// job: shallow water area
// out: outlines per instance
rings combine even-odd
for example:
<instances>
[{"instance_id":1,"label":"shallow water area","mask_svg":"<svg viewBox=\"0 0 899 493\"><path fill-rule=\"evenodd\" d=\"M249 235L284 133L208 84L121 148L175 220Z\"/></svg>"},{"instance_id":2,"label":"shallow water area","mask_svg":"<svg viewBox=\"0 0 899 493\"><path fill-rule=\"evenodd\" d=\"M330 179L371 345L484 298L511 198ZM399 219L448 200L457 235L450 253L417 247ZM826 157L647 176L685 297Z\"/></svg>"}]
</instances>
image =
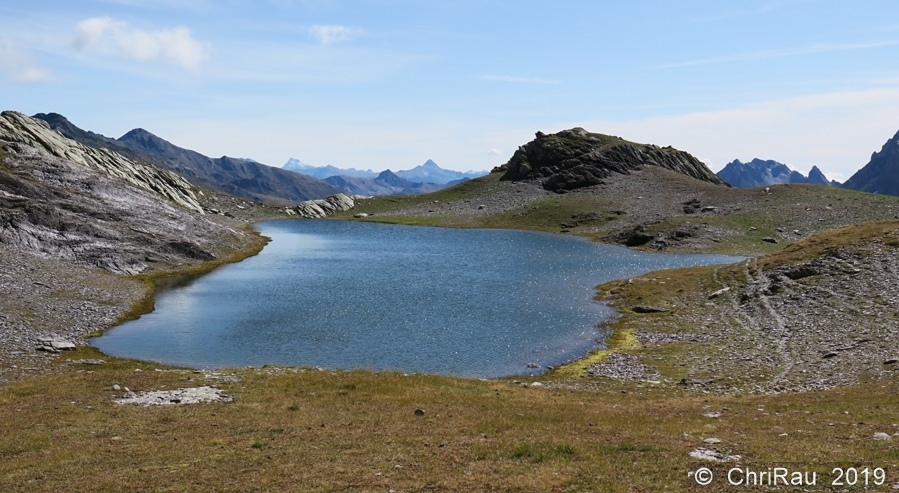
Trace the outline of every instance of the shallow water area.
<instances>
[{"instance_id":1,"label":"shallow water area","mask_svg":"<svg viewBox=\"0 0 899 493\"><path fill-rule=\"evenodd\" d=\"M638 252L566 235L507 230L445 229L330 220L283 220L258 224L259 231L273 240L260 254L157 292L155 311L111 330L90 342L107 354L197 368L273 365L319 366L324 368L387 370L478 377L534 374L581 356L598 345L603 335L596 326L613 313L609 308L593 300L596 284L670 267L736 262L739 258L714 255L679 255Z\"/></svg>"}]
</instances>

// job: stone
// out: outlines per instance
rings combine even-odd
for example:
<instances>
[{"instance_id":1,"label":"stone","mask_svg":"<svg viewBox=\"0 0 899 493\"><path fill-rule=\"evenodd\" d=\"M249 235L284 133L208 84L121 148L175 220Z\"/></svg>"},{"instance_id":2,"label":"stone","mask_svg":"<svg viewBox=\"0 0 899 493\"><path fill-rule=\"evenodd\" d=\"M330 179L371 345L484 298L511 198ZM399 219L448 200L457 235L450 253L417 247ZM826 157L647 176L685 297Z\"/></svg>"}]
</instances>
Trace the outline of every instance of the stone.
<instances>
[{"instance_id":1,"label":"stone","mask_svg":"<svg viewBox=\"0 0 899 493\"><path fill-rule=\"evenodd\" d=\"M709 293L708 299L712 299L716 298L732 289L728 286L718 290L710 294Z\"/></svg>"},{"instance_id":2,"label":"stone","mask_svg":"<svg viewBox=\"0 0 899 493\"><path fill-rule=\"evenodd\" d=\"M875 440L882 441L888 441L892 440L892 438L889 434L882 432L878 432L873 435L873 439Z\"/></svg>"},{"instance_id":3,"label":"stone","mask_svg":"<svg viewBox=\"0 0 899 493\"><path fill-rule=\"evenodd\" d=\"M632 307L632 311L636 313L644 314L655 313L661 313L666 312L669 310L664 308L652 306L644 305L639 305Z\"/></svg>"},{"instance_id":4,"label":"stone","mask_svg":"<svg viewBox=\"0 0 899 493\"><path fill-rule=\"evenodd\" d=\"M357 195L351 196L341 193L324 198L326 199L309 200L298 203L293 209L299 217L308 218L325 218L337 212L341 212L351 210L355 205Z\"/></svg>"},{"instance_id":5,"label":"stone","mask_svg":"<svg viewBox=\"0 0 899 493\"><path fill-rule=\"evenodd\" d=\"M696 459L715 462L729 462L741 460L741 455L730 455L722 453L718 451L704 448L697 448L689 453L689 456Z\"/></svg>"},{"instance_id":6,"label":"stone","mask_svg":"<svg viewBox=\"0 0 899 493\"><path fill-rule=\"evenodd\" d=\"M721 440L720 439L711 437L712 438L706 438L704 441L704 443L709 444L716 444L721 443Z\"/></svg>"},{"instance_id":7,"label":"stone","mask_svg":"<svg viewBox=\"0 0 899 493\"><path fill-rule=\"evenodd\" d=\"M540 365L532 362L527 364L527 367L533 369L540 368Z\"/></svg>"},{"instance_id":8,"label":"stone","mask_svg":"<svg viewBox=\"0 0 899 493\"><path fill-rule=\"evenodd\" d=\"M369 216L369 214L365 213L357 213L352 217L357 218L364 218Z\"/></svg>"},{"instance_id":9,"label":"stone","mask_svg":"<svg viewBox=\"0 0 899 493\"><path fill-rule=\"evenodd\" d=\"M76 344L71 341L56 337L44 337L38 339L39 346L38 344L37 350L57 353L66 350L76 350Z\"/></svg>"},{"instance_id":10,"label":"stone","mask_svg":"<svg viewBox=\"0 0 899 493\"><path fill-rule=\"evenodd\" d=\"M891 359L884 360L883 363L885 365L892 365L897 363L898 361L899 363L899 358L889 358Z\"/></svg>"},{"instance_id":11,"label":"stone","mask_svg":"<svg viewBox=\"0 0 899 493\"><path fill-rule=\"evenodd\" d=\"M173 390L155 391L136 393L132 392L126 387L126 395L113 400L119 404L129 404L143 406L189 404L220 402L229 402L234 401L232 397L225 394L222 390L208 386L203 387L185 388Z\"/></svg>"},{"instance_id":12,"label":"stone","mask_svg":"<svg viewBox=\"0 0 899 493\"><path fill-rule=\"evenodd\" d=\"M762 240L764 242L775 244L779 243L778 242L775 238L771 237L763 237Z\"/></svg>"}]
</instances>

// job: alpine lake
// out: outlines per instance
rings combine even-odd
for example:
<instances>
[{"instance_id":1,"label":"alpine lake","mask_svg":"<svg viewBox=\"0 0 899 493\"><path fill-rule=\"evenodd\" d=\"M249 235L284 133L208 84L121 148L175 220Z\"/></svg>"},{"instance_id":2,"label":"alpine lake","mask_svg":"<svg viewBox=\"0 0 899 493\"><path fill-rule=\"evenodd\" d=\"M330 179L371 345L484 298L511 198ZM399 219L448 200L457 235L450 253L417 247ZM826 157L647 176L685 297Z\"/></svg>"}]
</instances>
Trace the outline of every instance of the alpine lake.
<instances>
[{"instance_id":1,"label":"alpine lake","mask_svg":"<svg viewBox=\"0 0 899 493\"><path fill-rule=\"evenodd\" d=\"M283 220L259 223L257 229L272 240L258 255L195 278L184 278L158 286L154 311L115 328L90 342L106 354L194 368L212 368L275 365L424 373L483 378L533 374L578 358L601 346L605 334L601 324L615 312L594 299L597 284L667 268L737 262L741 258L717 255L684 255L640 252L568 235L508 230L450 229L332 220Z\"/></svg>"}]
</instances>

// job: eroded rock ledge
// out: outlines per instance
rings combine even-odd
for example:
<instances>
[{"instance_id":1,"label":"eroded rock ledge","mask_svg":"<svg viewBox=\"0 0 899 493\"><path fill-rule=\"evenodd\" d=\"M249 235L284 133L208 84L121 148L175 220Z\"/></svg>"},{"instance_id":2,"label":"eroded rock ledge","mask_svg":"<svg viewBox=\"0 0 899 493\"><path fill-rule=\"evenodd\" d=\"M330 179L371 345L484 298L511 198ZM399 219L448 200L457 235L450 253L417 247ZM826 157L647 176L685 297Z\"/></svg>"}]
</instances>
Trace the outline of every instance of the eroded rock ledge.
<instances>
[{"instance_id":1,"label":"eroded rock ledge","mask_svg":"<svg viewBox=\"0 0 899 493\"><path fill-rule=\"evenodd\" d=\"M295 214L303 218L325 218L335 213L349 210L353 208L358 200L366 198L359 195L348 195L340 193L323 199L311 200L302 202L291 208L287 208L286 212L291 215Z\"/></svg>"},{"instance_id":2,"label":"eroded rock ledge","mask_svg":"<svg viewBox=\"0 0 899 493\"><path fill-rule=\"evenodd\" d=\"M94 169L123 180L132 185L160 195L183 207L203 213L203 209L191 184L179 175L153 166L133 161L115 152L86 146L65 137L50 128L47 123L14 111L5 111L0 114L0 140L22 143L34 148L45 151L57 157Z\"/></svg>"}]
</instances>

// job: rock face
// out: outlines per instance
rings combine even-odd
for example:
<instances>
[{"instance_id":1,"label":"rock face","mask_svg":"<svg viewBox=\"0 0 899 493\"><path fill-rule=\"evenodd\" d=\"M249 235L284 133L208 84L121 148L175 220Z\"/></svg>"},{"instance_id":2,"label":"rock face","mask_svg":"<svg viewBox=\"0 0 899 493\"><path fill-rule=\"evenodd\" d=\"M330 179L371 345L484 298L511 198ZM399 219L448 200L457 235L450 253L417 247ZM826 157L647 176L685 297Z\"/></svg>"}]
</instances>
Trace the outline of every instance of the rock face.
<instances>
[{"instance_id":1,"label":"rock face","mask_svg":"<svg viewBox=\"0 0 899 493\"><path fill-rule=\"evenodd\" d=\"M42 119L63 135L89 146L108 149L130 156L132 160L141 161L180 174L196 185L261 202L285 205L308 199L321 198L341 191L314 178L269 166L250 160L225 157L214 159L193 151L181 148L142 129L133 129L117 140L79 129L60 114L36 114L35 119Z\"/></svg>"},{"instance_id":2,"label":"rock face","mask_svg":"<svg viewBox=\"0 0 899 493\"><path fill-rule=\"evenodd\" d=\"M355 195L351 196L341 193L322 199L305 201L298 204L292 209L299 216L305 218L325 218L337 212L347 211L355 206L355 202L363 197Z\"/></svg>"},{"instance_id":3,"label":"rock face","mask_svg":"<svg viewBox=\"0 0 899 493\"><path fill-rule=\"evenodd\" d=\"M509 162L493 171L506 171L501 180L541 180L545 189L557 192L562 192L599 184L613 173L627 174L631 171L647 165L661 167L715 184L726 184L700 161L688 153L669 147L661 148L657 146L633 143L620 138L588 132L580 127L553 134L536 133L536 139L519 148Z\"/></svg>"},{"instance_id":4,"label":"rock face","mask_svg":"<svg viewBox=\"0 0 899 493\"><path fill-rule=\"evenodd\" d=\"M182 176L131 160L115 152L86 146L65 137L50 128L44 121L11 111L0 112L0 140L23 143L69 161L95 169L109 175L122 179L130 184L163 196L175 203L198 212L203 212L193 188Z\"/></svg>"},{"instance_id":5,"label":"rock face","mask_svg":"<svg viewBox=\"0 0 899 493\"><path fill-rule=\"evenodd\" d=\"M744 163L739 160L735 160L727 164L717 175L729 184L735 187L742 188L792 183L799 184L804 183L828 186L838 183L829 181L815 165L810 171L808 177L797 171L792 170L784 164L773 160L754 159L748 163Z\"/></svg>"},{"instance_id":6,"label":"rock face","mask_svg":"<svg viewBox=\"0 0 899 493\"><path fill-rule=\"evenodd\" d=\"M204 214L191 185L179 175L129 160L114 152L87 147L65 138L38 121L17 113L5 112L0 115L0 255L5 259L16 251L77 265L101 268L113 273L136 274L155 267L163 269L211 260L247 241L248 233Z\"/></svg>"},{"instance_id":7,"label":"rock face","mask_svg":"<svg viewBox=\"0 0 899 493\"><path fill-rule=\"evenodd\" d=\"M873 153L869 162L844 183L842 187L861 191L899 196L899 132L885 143L880 152Z\"/></svg>"}]
</instances>

